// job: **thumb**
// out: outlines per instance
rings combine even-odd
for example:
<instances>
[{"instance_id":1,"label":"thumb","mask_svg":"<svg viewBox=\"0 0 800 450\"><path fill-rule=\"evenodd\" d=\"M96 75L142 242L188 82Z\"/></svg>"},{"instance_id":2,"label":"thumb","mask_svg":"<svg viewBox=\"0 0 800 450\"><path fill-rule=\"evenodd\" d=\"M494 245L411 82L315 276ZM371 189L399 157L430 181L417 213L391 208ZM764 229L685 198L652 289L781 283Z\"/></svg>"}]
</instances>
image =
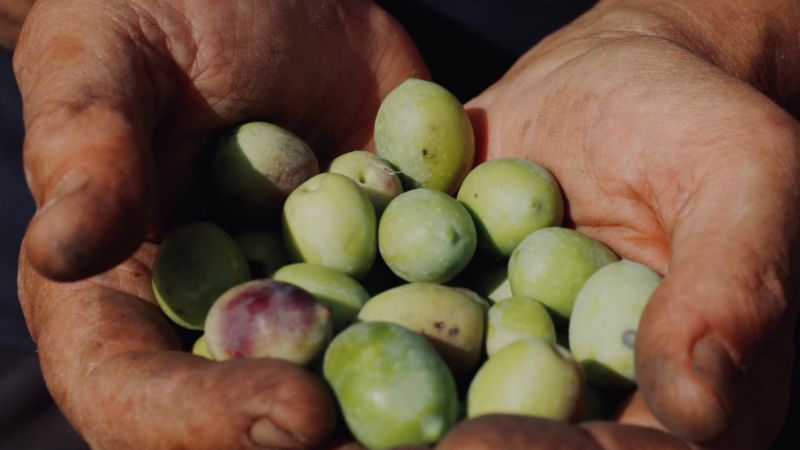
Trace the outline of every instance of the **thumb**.
<instances>
[{"instance_id":1,"label":"thumb","mask_svg":"<svg viewBox=\"0 0 800 450\"><path fill-rule=\"evenodd\" d=\"M639 385L649 407L660 421L676 434L691 441L705 443L728 441L736 434L736 439L759 439L765 441L774 437L782 423L788 398L791 357L791 333L795 311L787 292L792 254L791 249L796 239L797 222L791 213L796 211L798 166L792 153L797 144L795 134L784 131L762 139L752 152L737 152L747 160L730 165L720 165L715 172L705 177L680 210L673 229L669 270L644 311L637 336L636 368ZM749 429L754 421L764 425L760 430ZM774 151L784 153L765 157L764 152Z\"/></svg>"},{"instance_id":2,"label":"thumb","mask_svg":"<svg viewBox=\"0 0 800 450\"><path fill-rule=\"evenodd\" d=\"M71 280L88 276L114 266L129 256L142 241L153 217L155 181L149 149L155 105L155 88L149 80L144 56L128 32L119 28L124 21L103 17L102 11L84 8L81 13L61 10L72 6L56 6L43 2L34 7L21 35L15 58L15 68L23 100L26 131L24 158L27 180L39 209L27 229L26 252L31 263L40 273L57 280Z\"/></svg>"}]
</instances>

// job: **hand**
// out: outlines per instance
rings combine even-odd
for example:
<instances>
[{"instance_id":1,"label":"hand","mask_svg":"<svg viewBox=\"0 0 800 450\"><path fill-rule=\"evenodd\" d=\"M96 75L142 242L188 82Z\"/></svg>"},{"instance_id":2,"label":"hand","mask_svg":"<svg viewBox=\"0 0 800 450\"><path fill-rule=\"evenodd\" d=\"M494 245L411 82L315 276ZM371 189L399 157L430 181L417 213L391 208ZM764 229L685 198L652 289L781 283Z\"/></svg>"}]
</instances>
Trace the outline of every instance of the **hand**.
<instances>
[{"instance_id":1,"label":"hand","mask_svg":"<svg viewBox=\"0 0 800 450\"><path fill-rule=\"evenodd\" d=\"M362 0L325 1L70 1L42 0L35 5L24 26L15 55L15 67L24 102L26 176L39 208L27 231L20 257L20 298L31 334L38 344L44 376L57 403L92 447L99 449L153 449L316 448L328 440L335 422L334 403L325 386L303 369L280 361L256 360L212 364L179 350L179 340L153 302L148 274L157 245L143 240L148 232L176 216L179 200L190 197L201 172L202 151L217 133L246 120L265 119L281 124L306 139L324 163L338 152L367 146L380 99L408 76L427 77L426 69L405 31L376 5Z\"/></svg>"},{"instance_id":2,"label":"hand","mask_svg":"<svg viewBox=\"0 0 800 450\"><path fill-rule=\"evenodd\" d=\"M790 295L791 263L797 256L800 161L800 128L793 118L757 90L663 33L663 17L615 10L602 5L524 55L502 79L468 104L486 158L526 157L550 169L562 184L571 221L578 230L607 244L623 257L644 263L665 276L644 312L637 337L636 368L639 387L614 423L587 423L576 426L507 416L485 417L458 426L436 449L444 450L561 448L566 449L681 449L690 448L755 449L768 447L779 431L786 415L793 355L792 337L797 305Z\"/></svg>"}]
</instances>

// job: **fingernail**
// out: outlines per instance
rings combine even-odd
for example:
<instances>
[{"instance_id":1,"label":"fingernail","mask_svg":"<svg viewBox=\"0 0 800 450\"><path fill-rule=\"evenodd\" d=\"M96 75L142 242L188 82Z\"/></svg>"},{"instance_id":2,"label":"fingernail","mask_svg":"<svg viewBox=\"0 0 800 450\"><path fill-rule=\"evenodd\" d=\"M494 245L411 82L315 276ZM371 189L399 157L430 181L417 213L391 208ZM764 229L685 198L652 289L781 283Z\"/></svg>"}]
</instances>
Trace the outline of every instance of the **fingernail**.
<instances>
[{"instance_id":1,"label":"fingernail","mask_svg":"<svg viewBox=\"0 0 800 450\"><path fill-rule=\"evenodd\" d=\"M725 431L730 427L732 420L734 393L733 387L734 365L728 353L715 337L706 334L694 344L692 355L692 367L695 373L701 376L716 392L718 399L718 406L715 411L711 411L713 417L709 426L718 432L713 434L717 434Z\"/></svg>"},{"instance_id":2,"label":"fingernail","mask_svg":"<svg viewBox=\"0 0 800 450\"><path fill-rule=\"evenodd\" d=\"M250 428L250 437L254 444L260 447L267 449L277 448L284 449L295 449L302 450L306 447L299 439L290 433L278 427L268 418L263 418L256 421Z\"/></svg>"},{"instance_id":3,"label":"fingernail","mask_svg":"<svg viewBox=\"0 0 800 450\"><path fill-rule=\"evenodd\" d=\"M83 170L77 169L73 169L62 176L55 184L48 194L48 200L38 209L40 214L51 207L61 199L82 189L89 183L89 177Z\"/></svg>"}]
</instances>

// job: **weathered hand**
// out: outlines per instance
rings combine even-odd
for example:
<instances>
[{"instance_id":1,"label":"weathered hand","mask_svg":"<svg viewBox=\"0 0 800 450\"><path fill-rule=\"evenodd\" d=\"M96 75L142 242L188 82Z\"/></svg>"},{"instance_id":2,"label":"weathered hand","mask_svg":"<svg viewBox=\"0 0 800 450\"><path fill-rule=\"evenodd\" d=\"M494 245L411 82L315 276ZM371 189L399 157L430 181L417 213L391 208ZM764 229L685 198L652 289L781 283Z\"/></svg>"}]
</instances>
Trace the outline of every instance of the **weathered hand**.
<instances>
[{"instance_id":1,"label":"weathered hand","mask_svg":"<svg viewBox=\"0 0 800 450\"><path fill-rule=\"evenodd\" d=\"M125 260L139 245L158 214L170 214L175 201L192 187L198 172L199 153L215 134L242 121L264 118L280 124L306 139L324 162L337 152L363 146L371 139L372 125L381 98L408 76L427 76L426 69L409 38L395 21L368 0L308 2L262 2L254 0L230 2L186 1L169 3L150 1L66 1L42 0L35 5L23 30L15 56L15 67L23 99L26 130L25 153L26 175L39 209L25 237L28 259L38 271L53 279L73 280L105 270Z\"/></svg>"},{"instance_id":2,"label":"weathered hand","mask_svg":"<svg viewBox=\"0 0 800 450\"><path fill-rule=\"evenodd\" d=\"M282 124L307 140L323 163L338 152L367 145L380 99L408 76L427 76L427 71L405 31L376 5L362 0L330 1L73 1L39 0L26 21L15 55L15 68L23 98L26 129L25 154L26 175L39 208L27 232L20 258L20 297L30 332L37 343L46 381L59 406L94 449L153 449L316 448L328 440L335 424L334 402L323 384L303 369L276 360L249 360L213 364L179 351L179 340L153 302L149 273L156 245L145 241L146 234L176 215L179 202L191 194L199 179L203 151L217 133L242 121L264 119Z\"/></svg>"},{"instance_id":3,"label":"weathered hand","mask_svg":"<svg viewBox=\"0 0 800 450\"><path fill-rule=\"evenodd\" d=\"M793 118L756 89L664 34L664 18L621 10L611 13L603 5L549 38L525 55L500 81L468 104L487 159L509 156L530 158L551 170L562 184L572 224L579 230L603 242L624 257L649 265L665 277L645 310L637 336L636 365L639 389L614 423L590 423L577 426L509 417L490 417L463 424L447 437L438 449L542 448L613 449L685 448L756 449L766 447L778 434L786 413L793 353L792 336L797 304L789 289L798 231L800 167L800 128Z\"/></svg>"}]
</instances>

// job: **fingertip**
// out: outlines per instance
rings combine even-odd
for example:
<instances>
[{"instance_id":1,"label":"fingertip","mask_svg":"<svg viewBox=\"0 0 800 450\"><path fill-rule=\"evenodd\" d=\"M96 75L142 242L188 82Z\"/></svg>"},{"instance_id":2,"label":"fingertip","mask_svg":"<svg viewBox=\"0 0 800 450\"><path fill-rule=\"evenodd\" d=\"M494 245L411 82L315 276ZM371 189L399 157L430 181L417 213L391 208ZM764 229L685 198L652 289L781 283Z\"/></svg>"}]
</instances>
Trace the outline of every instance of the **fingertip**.
<instances>
[{"instance_id":1,"label":"fingertip","mask_svg":"<svg viewBox=\"0 0 800 450\"><path fill-rule=\"evenodd\" d=\"M36 216L29 226L24 243L27 260L36 271L47 278L56 281L72 281L80 279L91 273L87 263L87 252L84 243L80 243L75 239L68 239L64 243L64 239L51 235L49 227L42 224L41 216Z\"/></svg>"},{"instance_id":2,"label":"fingertip","mask_svg":"<svg viewBox=\"0 0 800 450\"><path fill-rule=\"evenodd\" d=\"M639 382L647 404L661 423L675 435L690 442L701 443L710 443L718 441L730 431L733 421L733 391L731 387L733 372L733 365L730 357L722 345L712 335L706 334L695 341L683 358L677 358L673 355L664 355L657 352L639 359L637 367Z\"/></svg>"},{"instance_id":3,"label":"fingertip","mask_svg":"<svg viewBox=\"0 0 800 450\"><path fill-rule=\"evenodd\" d=\"M720 342L712 335L706 334L694 343L692 354L692 372L699 377L698 382L709 385L709 395L715 397L709 416L712 430L716 429L719 435L731 427L733 419L734 401L733 379L734 375L734 364L728 352Z\"/></svg>"},{"instance_id":4,"label":"fingertip","mask_svg":"<svg viewBox=\"0 0 800 450\"><path fill-rule=\"evenodd\" d=\"M255 445L267 448L281 448L294 449L321 448L333 436L337 414L336 409L331 393L319 378L301 367L280 360L270 360L273 370L278 370L282 373L279 385L274 392L273 405L268 413L257 418L249 429L249 437Z\"/></svg>"},{"instance_id":5,"label":"fingertip","mask_svg":"<svg viewBox=\"0 0 800 450\"><path fill-rule=\"evenodd\" d=\"M739 296L731 282L707 273L711 264L693 264L672 268L648 303L641 318L635 351L635 367L637 383L647 405L658 420L672 433L690 442L705 444L721 442L736 433L733 427L737 404L736 399L743 386L735 385L737 379L743 379L740 364L742 343L732 331L742 333L753 329L742 324L734 329L730 315L736 306L731 301Z\"/></svg>"},{"instance_id":6,"label":"fingertip","mask_svg":"<svg viewBox=\"0 0 800 450\"><path fill-rule=\"evenodd\" d=\"M122 198L109 191L99 193L86 182L73 192L54 194L36 214L28 226L24 243L26 257L33 268L45 277L57 281L76 281L107 270L122 262L135 251L145 237L151 218L151 208L139 207L138 202Z\"/></svg>"}]
</instances>

